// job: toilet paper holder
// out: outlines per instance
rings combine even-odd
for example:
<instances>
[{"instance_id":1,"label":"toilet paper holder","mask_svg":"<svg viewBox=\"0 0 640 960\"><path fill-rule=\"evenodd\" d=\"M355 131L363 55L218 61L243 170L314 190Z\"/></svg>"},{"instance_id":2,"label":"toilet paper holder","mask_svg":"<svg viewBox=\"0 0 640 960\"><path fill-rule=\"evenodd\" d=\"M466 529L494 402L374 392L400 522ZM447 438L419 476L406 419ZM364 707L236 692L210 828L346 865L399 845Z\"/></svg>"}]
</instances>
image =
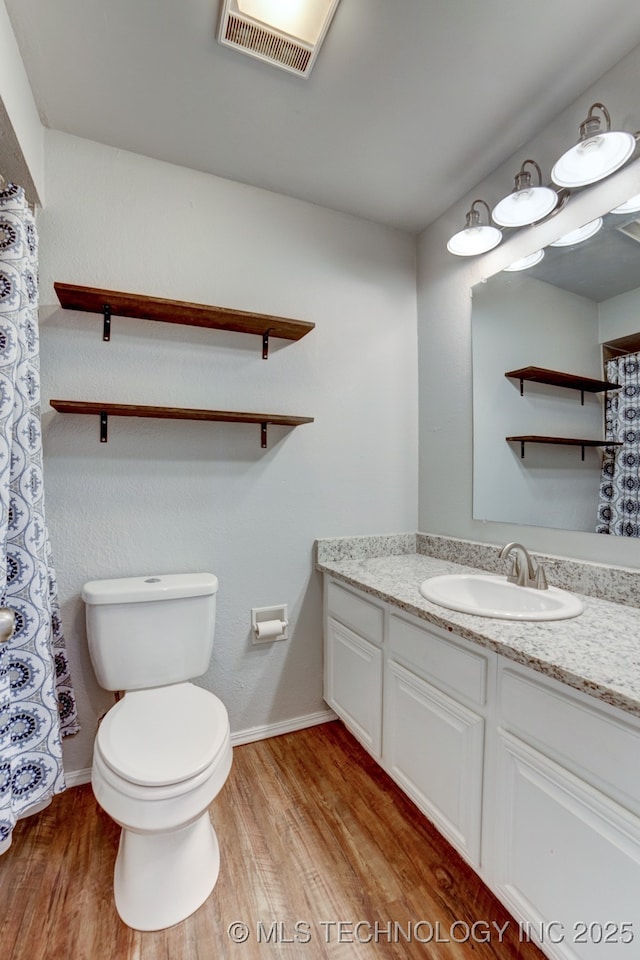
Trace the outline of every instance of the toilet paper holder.
<instances>
[{"instance_id":1,"label":"toilet paper holder","mask_svg":"<svg viewBox=\"0 0 640 960\"><path fill-rule=\"evenodd\" d=\"M254 644L256 644L288 639L288 609L286 604L273 606L251 608L252 638Z\"/></svg>"}]
</instances>

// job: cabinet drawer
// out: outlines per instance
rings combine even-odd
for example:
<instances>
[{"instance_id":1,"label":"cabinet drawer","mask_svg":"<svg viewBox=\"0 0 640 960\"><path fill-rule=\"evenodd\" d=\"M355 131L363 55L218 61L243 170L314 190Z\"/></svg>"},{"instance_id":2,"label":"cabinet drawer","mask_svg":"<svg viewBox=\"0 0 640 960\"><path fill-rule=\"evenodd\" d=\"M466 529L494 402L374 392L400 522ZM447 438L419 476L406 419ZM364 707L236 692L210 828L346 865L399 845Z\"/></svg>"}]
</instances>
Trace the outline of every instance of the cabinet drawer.
<instances>
[{"instance_id":1,"label":"cabinet drawer","mask_svg":"<svg viewBox=\"0 0 640 960\"><path fill-rule=\"evenodd\" d=\"M327 591L328 614L332 617L361 635L374 642L381 644L383 640L383 612L382 608L367 600L363 599L333 582L329 581Z\"/></svg>"},{"instance_id":2,"label":"cabinet drawer","mask_svg":"<svg viewBox=\"0 0 640 960\"><path fill-rule=\"evenodd\" d=\"M431 628L415 625L392 614L389 629L390 657L403 664L443 690L459 695L476 704L483 705L486 701L487 677L487 657L481 653L471 652L451 639L440 638Z\"/></svg>"},{"instance_id":3,"label":"cabinet drawer","mask_svg":"<svg viewBox=\"0 0 640 960\"><path fill-rule=\"evenodd\" d=\"M526 670L503 665L500 676L500 722L505 727L575 771L594 785L622 802L636 813L640 813L638 785L638 757L640 753L640 725L630 717L628 722L571 695L570 688L563 686L557 691L554 684Z\"/></svg>"}]
</instances>

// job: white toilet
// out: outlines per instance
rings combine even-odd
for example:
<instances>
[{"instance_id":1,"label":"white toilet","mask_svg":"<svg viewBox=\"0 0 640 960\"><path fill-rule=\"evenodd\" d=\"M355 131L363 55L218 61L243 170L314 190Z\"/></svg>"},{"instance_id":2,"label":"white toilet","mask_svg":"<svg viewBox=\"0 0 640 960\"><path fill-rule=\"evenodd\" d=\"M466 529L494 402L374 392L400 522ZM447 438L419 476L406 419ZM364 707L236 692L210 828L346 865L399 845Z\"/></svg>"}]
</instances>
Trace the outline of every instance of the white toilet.
<instances>
[{"instance_id":1,"label":"white toilet","mask_svg":"<svg viewBox=\"0 0 640 960\"><path fill-rule=\"evenodd\" d=\"M188 682L206 672L212 652L218 582L213 574L202 573L91 581L83 587L89 649L97 680L103 688L126 694L107 712L99 727L94 747L92 786L98 803L122 828L114 875L114 895L117 912L127 925L141 931L163 929L184 920L206 900L216 884L220 861L218 843L207 810L229 775L232 759L228 714L222 702L211 693Z\"/></svg>"}]
</instances>

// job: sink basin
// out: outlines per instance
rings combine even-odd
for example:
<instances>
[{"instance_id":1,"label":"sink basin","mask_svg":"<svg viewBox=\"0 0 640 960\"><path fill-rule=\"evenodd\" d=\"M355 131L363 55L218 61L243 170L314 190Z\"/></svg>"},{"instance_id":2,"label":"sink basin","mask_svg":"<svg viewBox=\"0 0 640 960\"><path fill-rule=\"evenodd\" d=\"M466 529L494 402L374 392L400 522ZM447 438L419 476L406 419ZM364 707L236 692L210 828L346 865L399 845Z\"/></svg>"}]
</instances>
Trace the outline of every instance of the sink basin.
<instances>
[{"instance_id":1,"label":"sink basin","mask_svg":"<svg viewBox=\"0 0 640 960\"><path fill-rule=\"evenodd\" d=\"M578 616L584 609L583 602L571 594L553 587L543 590L519 586L500 576L485 574L440 575L426 580L420 585L420 592L425 599L452 610L487 617L524 621L558 620Z\"/></svg>"}]
</instances>

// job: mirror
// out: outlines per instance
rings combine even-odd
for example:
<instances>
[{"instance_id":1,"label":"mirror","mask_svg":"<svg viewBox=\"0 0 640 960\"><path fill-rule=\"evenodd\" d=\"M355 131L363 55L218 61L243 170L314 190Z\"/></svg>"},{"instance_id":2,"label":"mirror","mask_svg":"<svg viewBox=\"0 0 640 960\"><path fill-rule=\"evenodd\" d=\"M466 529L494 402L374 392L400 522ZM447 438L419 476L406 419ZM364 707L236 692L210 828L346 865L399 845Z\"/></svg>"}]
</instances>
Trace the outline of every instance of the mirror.
<instances>
[{"instance_id":1,"label":"mirror","mask_svg":"<svg viewBox=\"0 0 640 960\"><path fill-rule=\"evenodd\" d=\"M580 439L604 440L604 415L606 392L585 392L565 384L538 382L504 375L531 366L600 381L604 380L603 349L607 343L612 354L640 349L640 212L624 214L606 213L601 229L587 241L566 246L547 246L540 264L520 272L500 272L472 288L473 447L473 519L516 523L596 533L604 446L580 446ZM568 440L574 443L524 442L505 438L532 436Z\"/></svg>"}]
</instances>

